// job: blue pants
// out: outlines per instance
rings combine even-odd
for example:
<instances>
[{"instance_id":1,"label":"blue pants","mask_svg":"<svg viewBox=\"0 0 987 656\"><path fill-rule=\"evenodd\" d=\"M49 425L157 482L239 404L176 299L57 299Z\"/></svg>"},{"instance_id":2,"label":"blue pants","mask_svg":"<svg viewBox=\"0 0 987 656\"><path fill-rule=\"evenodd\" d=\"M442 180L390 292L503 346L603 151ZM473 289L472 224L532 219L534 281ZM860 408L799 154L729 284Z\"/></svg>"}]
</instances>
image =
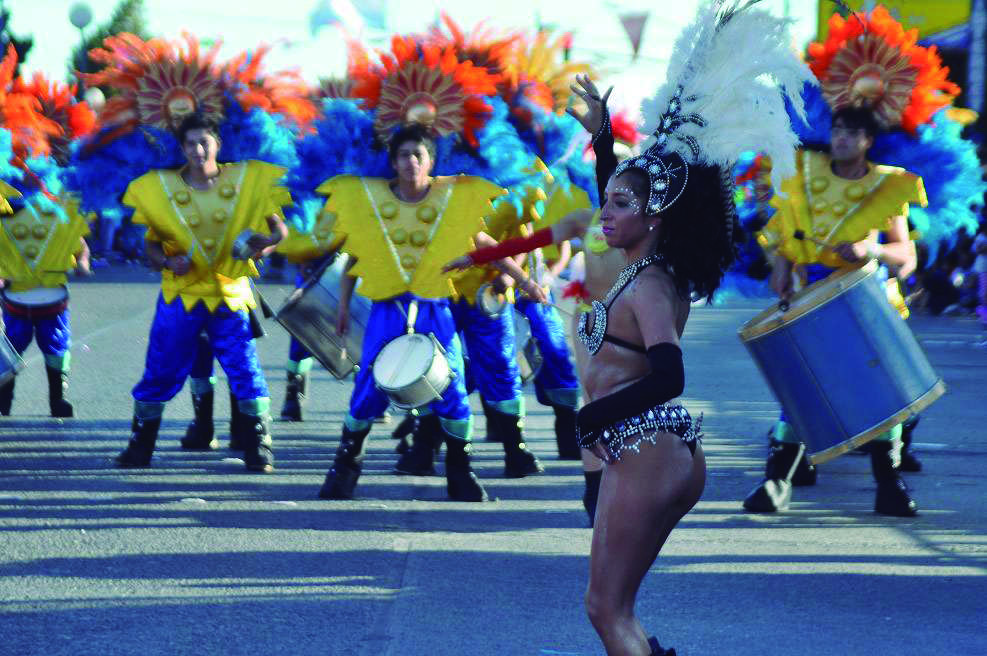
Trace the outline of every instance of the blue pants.
<instances>
[{"instance_id":1,"label":"blue pants","mask_svg":"<svg viewBox=\"0 0 987 656\"><path fill-rule=\"evenodd\" d=\"M406 332L406 315L411 301L416 298L408 293L396 298L373 302L363 342L360 368L356 375L346 425L351 430L361 430L369 428L373 420L385 411L390 403L388 396L376 387L373 375L373 363L379 353L388 342ZM423 334L432 333L445 350L445 355L455 376L440 398L428 406L440 419L443 427L451 436L469 440L472 432L472 417L467 397L463 361L463 351L448 300L417 299L419 309L414 331Z\"/></svg>"},{"instance_id":2,"label":"blue pants","mask_svg":"<svg viewBox=\"0 0 987 656\"><path fill-rule=\"evenodd\" d=\"M44 356L47 366L64 371L68 368L68 355L71 345L70 312L68 306L58 314L43 318L26 318L10 312L4 307L3 314L6 334L16 352L21 355L34 339Z\"/></svg>"},{"instance_id":3,"label":"blue pants","mask_svg":"<svg viewBox=\"0 0 987 656\"><path fill-rule=\"evenodd\" d=\"M565 336L566 332L560 316L556 308L550 305L537 303L526 299L520 299L516 304L517 309L528 319L532 335L537 344L543 359L543 364L534 381L538 402L544 405L553 406L559 405L573 408L577 407L579 398L579 383Z\"/></svg>"},{"instance_id":4,"label":"blue pants","mask_svg":"<svg viewBox=\"0 0 987 656\"><path fill-rule=\"evenodd\" d=\"M520 372L517 360L512 311L509 306L498 317L490 317L478 307L461 300L451 305L454 319L466 351L466 386L469 393L477 389L484 400L506 414L519 415L523 414Z\"/></svg>"},{"instance_id":5,"label":"blue pants","mask_svg":"<svg viewBox=\"0 0 987 656\"><path fill-rule=\"evenodd\" d=\"M228 378L231 391L241 402L269 397L265 380L257 356L247 311L232 312L226 305L221 305L211 314L201 301L187 313L179 297L167 304L160 295L151 327L144 376L132 391L137 402L162 403L169 401L178 393L197 362L201 365L203 356L199 347L199 337L204 331L208 336L213 350ZM211 356L208 361L211 372Z\"/></svg>"}]
</instances>

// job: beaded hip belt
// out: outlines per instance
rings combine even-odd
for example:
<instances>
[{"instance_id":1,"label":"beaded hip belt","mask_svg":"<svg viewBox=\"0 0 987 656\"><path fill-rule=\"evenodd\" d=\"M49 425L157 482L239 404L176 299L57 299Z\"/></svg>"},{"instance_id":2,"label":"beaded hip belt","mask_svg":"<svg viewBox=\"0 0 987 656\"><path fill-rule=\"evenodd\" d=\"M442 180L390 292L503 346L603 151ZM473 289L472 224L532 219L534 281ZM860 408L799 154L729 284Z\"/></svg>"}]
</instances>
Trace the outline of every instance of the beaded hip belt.
<instances>
[{"instance_id":1,"label":"beaded hip belt","mask_svg":"<svg viewBox=\"0 0 987 656\"><path fill-rule=\"evenodd\" d=\"M616 421L610 425L590 431L584 431L577 424L576 431L579 446L590 450L607 462L620 460L622 453L628 450L639 452L642 440L654 444L656 440L655 433L666 432L677 435L694 450L695 444L702 436L701 429L702 415L694 421L686 408L678 404L661 404L642 413Z\"/></svg>"}]
</instances>

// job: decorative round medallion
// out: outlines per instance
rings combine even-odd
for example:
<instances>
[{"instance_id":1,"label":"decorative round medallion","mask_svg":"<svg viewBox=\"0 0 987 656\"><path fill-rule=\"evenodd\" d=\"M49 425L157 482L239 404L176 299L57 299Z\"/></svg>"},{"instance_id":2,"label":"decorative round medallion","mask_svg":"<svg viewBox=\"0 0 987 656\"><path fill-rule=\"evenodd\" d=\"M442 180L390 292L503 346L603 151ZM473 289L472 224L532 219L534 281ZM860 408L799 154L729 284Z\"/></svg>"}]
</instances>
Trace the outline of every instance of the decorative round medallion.
<instances>
[{"instance_id":1,"label":"decorative round medallion","mask_svg":"<svg viewBox=\"0 0 987 656\"><path fill-rule=\"evenodd\" d=\"M400 261L403 268L407 270L413 269L417 264L417 258L409 254L407 254L402 256Z\"/></svg>"},{"instance_id":2,"label":"decorative round medallion","mask_svg":"<svg viewBox=\"0 0 987 656\"><path fill-rule=\"evenodd\" d=\"M44 239L48 233L48 227L45 225L36 225L30 230L34 238L40 240Z\"/></svg>"},{"instance_id":3,"label":"decorative round medallion","mask_svg":"<svg viewBox=\"0 0 987 656\"><path fill-rule=\"evenodd\" d=\"M13 236L17 239L22 239L26 238L29 234L29 229L25 225L21 224L15 224L11 229Z\"/></svg>"},{"instance_id":4,"label":"decorative round medallion","mask_svg":"<svg viewBox=\"0 0 987 656\"><path fill-rule=\"evenodd\" d=\"M424 205L419 207L416 213L417 218L421 221L428 224L434 222L437 217L437 210L433 207L428 205Z\"/></svg>"},{"instance_id":5,"label":"decorative round medallion","mask_svg":"<svg viewBox=\"0 0 987 656\"><path fill-rule=\"evenodd\" d=\"M816 199L812 204L812 209L815 214L823 214L828 210L829 206L827 202L821 199Z\"/></svg>"},{"instance_id":6,"label":"decorative round medallion","mask_svg":"<svg viewBox=\"0 0 987 656\"><path fill-rule=\"evenodd\" d=\"M226 199L232 199L236 192L235 186L229 183L223 183L219 188L219 192L220 196Z\"/></svg>"},{"instance_id":7,"label":"decorative round medallion","mask_svg":"<svg viewBox=\"0 0 987 656\"><path fill-rule=\"evenodd\" d=\"M837 216L843 216L847 212L848 208L846 204L842 202L837 202L833 204L832 209L833 214Z\"/></svg>"},{"instance_id":8,"label":"decorative round medallion","mask_svg":"<svg viewBox=\"0 0 987 656\"><path fill-rule=\"evenodd\" d=\"M407 231L404 229L399 227L390 231L389 233L392 243L399 245L403 244L407 241L408 237Z\"/></svg>"},{"instance_id":9,"label":"decorative round medallion","mask_svg":"<svg viewBox=\"0 0 987 656\"><path fill-rule=\"evenodd\" d=\"M854 184L846 187L845 194L846 198L852 201L860 201L865 196L866 192L863 186L858 184Z\"/></svg>"},{"instance_id":10,"label":"decorative round medallion","mask_svg":"<svg viewBox=\"0 0 987 656\"><path fill-rule=\"evenodd\" d=\"M219 223L223 223L227 219L229 215L227 211L223 209L219 209L214 211L212 215L214 222Z\"/></svg>"},{"instance_id":11,"label":"decorative round medallion","mask_svg":"<svg viewBox=\"0 0 987 656\"><path fill-rule=\"evenodd\" d=\"M194 227L198 227L201 222L199 215L190 215L186 217L186 222L189 226Z\"/></svg>"},{"instance_id":12,"label":"decorative round medallion","mask_svg":"<svg viewBox=\"0 0 987 656\"><path fill-rule=\"evenodd\" d=\"M422 230L416 230L410 233L410 241L412 245L419 248L424 246L427 244L428 238L426 232Z\"/></svg>"},{"instance_id":13,"label":"decorative round medallion","mask_svg":"<svg viewBox=\"0 0 987 656\"><path fill-rule=\"evenodd\" d=\"M830 182L828 178L822 177L815 177L810 182L810 187L811 191L815 193L819 193L823 191L828 188Z\"/></svg>"},{"instance_id":14,"label":"decorative round medallion","mask_svg":"<svg viewBox=\"0 0 987 656\"><path fill-rule=\"evenodd\" d=\"M180 190L174 193L173 198L174 202L180 205L185 205L189 203L191 199L190 194L186 191Z\"/></svg>"},{"instance_id":15,"label":"decorative round medallion","mask_svg":"<svg viewBox=\"0 0 987 656\"><path fill-rule=\"evenodd\" d=\"M211 238L205 238L202 242L204 248L211 250L215 247L215 241Z\"/></svg>"},{"instance_id":16,"label":"decorative round medallion","mask_svg":"<svg viewBox=\"0 0 987 656\"><path fill-rule=\"evenodd\" d=\"M380 207L380 215L385 219L392 219L396 217L398 213L398 207L396 203L389 201L383 203Z\"/></svg>"},{"instance_id":17,"label":"decorative round medallion","mask_svg":"<svg viewBox=\"0 0 987 656\"><path fill-rule=\"evenodd\" d=\"M33 244L25 246L24 255L29 259L33 259L37 257L39 253L39 250L37 246Z\"/></svg>"}]
</instances>

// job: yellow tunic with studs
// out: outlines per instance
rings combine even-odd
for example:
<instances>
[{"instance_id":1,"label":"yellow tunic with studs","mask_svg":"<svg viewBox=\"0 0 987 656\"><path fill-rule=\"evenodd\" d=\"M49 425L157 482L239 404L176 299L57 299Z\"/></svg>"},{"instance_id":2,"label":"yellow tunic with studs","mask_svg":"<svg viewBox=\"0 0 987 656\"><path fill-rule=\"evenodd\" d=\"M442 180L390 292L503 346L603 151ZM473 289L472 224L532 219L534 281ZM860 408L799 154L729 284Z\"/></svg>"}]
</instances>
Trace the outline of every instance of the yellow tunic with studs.
<instances>
[{"instance_id":1,"label":"yellow tunic with studs","mask_svg":"<svg viewBox=\"0 0 987 656\"><path fill-rule=\"evenodd\" d=\"M21 209L14 214L0 218L0 278L10 281L6 289L12 292L20 292L42 287L53 288L64 286L67 282L67 272L76 266L75 254L81 250L80 239L90 233L85 218L78 212L78 200L67 197L58 201L66 216L62 217L50 208L30 201ZM4 184L0 191L4 198L16 197L21 194ZM7 203L7 212L12 210Z\"/></svg>"},{"instance_id":2,"label":"yellow tunic with studs","mask_svg":"<svg viewBox=\"0 0 987 656\"><path fill-rule=\"evenodd\" d=\"M869 172L861 179L849 180L836 176L831 169L831 159L827 154L802 150L797 157L797 175L784 182L781 188L786 197L775 196L770 203L777 211L758 235L758 242L769 252L774 251L797 265L817 263L836 269L850 265L830 249L821 247L807 239L795 239L795 232L800 229L805 235L835 245L841 242L855 242L865 239L872 230L886 231L894 217L908 214L908 204L927 205L927 199L921 178L900 168L869 163Z\"/></svg>"},{"instance_id":3,"label":"yellow tunic with studs","mask_svg":"<svg viewBox=\"0 0 987 656\"><path fill-rule=\"evenodd\" d=\"M341 240L333 231L336 218L335 214L324 209L320 213L311 231L307 232L301 232L292 225L288 225L289 235L277 245L276 251L290 261L299 264L315 259L332 252L338 250Z\"/></svg>"},{"instance_id":4,"label":"yellow tunic with studs","mask_svg":"<svg viewBox=\"0 0 987 656\"><path fill-rule=\"evenodd\" d=\"M245 230L269 234L266 217L281 213L281 208L291 203L290 192L278 183L285 173L285 168L254 160L220 165L219 179L209 190L195 190L185 183L178 170L153 170L131 182L123 198L123 203L134 208L133 223L148 226L146 241L160 242L166 255L189 255L192 267L186 275L178 275L167 269L162 272L162 296L169 303L180 296L186 311L202 301L211 313L224 302L233 312L255 307L248 278L259 275L253 260L237 260L232 257L231 247L238 235Z\"/></svg>"},{"instance_id":5,"label":"yellow tunic with studs","mask_svg":"<svg viewBox=\"0 0 987 656\"><path fill-rule=\"evenodd\" d=\"M435 177L425 198L415 203L403 202L394 195L387 179L344 175L328 179L316 191L328 197L324 210L336 215L333 232L341 242L341 249L358 260L350 273L361 279L360 293L375 302L408 293L427 299L457 298L458 294L450 275L441 271L445 263L474 248L473 235L486 229L484 218L492 213L492 200L506 193L504 189L482 178L462 175Z\"/></svg>"}]
</instances>

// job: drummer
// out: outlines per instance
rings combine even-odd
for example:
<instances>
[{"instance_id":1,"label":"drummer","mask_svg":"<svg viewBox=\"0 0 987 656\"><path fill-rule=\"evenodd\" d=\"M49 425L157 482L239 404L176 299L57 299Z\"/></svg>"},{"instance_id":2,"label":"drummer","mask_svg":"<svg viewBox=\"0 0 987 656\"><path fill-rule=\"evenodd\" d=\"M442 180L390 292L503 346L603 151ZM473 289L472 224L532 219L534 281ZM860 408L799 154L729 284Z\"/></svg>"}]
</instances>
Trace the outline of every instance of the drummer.
<instances>
[{"instance_id":1,"label":"drummer","mask_svg":"<svg viewBox=\"0 0 987 656\"><path fill-rule=\"evenodd\" d=\"M803 286L822 280L838 269L857 266L873 258L895 271L914 269L916 254L907 226L908 203L926 204L922 179L902 169L870 163L866 157L880 128L871 110L860 108L844 108L833 113L831 125L831 146L829 152L800 151L797 156L799 173L781 186L788 196L771 200L777 211L762 231L762 243L774 247L771 287L783 300L792 297L796 281ZM808 463L805 444L782 416L773 431L764 480L744 499L744 509L753 512L774 512L788 508L794 485L815 483L816 469ZM895 516L914 516L917 508L897 470L901 448L901 425L877 437L870 446L872 470L877 484L875 512ZM812 240L825 241L833 246L820 245Z\"/></svg>"},{"instance_id":2,"label":"drummer","mask_svg":"<svg viewBox=\"0 0 987 656\"><path fill-rule=\"evenodd\" d=\"M449 300L455 293L450 277L441 272L442 263L471 247L471 238L485 227L482 218L491 212L491 201L506 192L498 186L475 176L431 177L436 147L427 128L416 123L399 127L388 141L388 154L397 179L337 176L320 185L319 192L328 196L327 210L336 214L335 233L343 240L342 249L353 259L352 274L343 278L338 325L341 334L349 328L348 305L357 277L362 280L361 293L373 302L362 349L362 361L343 426L340 444L318 496L328 499L352 499L361 472L367 440L374 419L389 406L389 398L374 384L372 364L387 343L413 328L415 332L435 335L455 376L438 400L428 406L437 417L441 436L447 445L446 466L447 490L451 499L462 501L484 501L487 497L469 463L472 418L464 382L462 343L457 335Z\"/></svg>"},{"instance_id":3,"label":"drummer","mask_svg":"<svg viewBox=\"0 0 987 656\"><path fill-rule=\"evenodd\" d=\"M68 383L71 337L66 271L74 268L80 274L89 274L88 249L83 238L90 231L75 202L59 202L57 208L51 200L38 194L26 201L17 203L18 192L4 184L0 193L20 206L14 214L2 217L0 233L0 279L2 279L3 317L7 337L18 354L22 354L34 339L44 356L49 392L49 409L52 417L73 417L73 405L64 398ZM10 415L16 379L12 378L0 390L0 415Z\"/></svg>"},{"instance_id":4,"label":"drummer","mask_svg":"<svg viewBox=\"0 0 987 656\"><path fill-rule=\"evenodd\" d=\"M119 467L149 467L165 405L181 389L195 362L199 335L205 330L228 379L244 419L244 432L239 437L244 450L244 461L248 471L269 472L273 470L267 385L257 357L247 310L256 306L247 277L258 275L253 260L269 253L287 233L279 208L290 203L290 194L278 183L285 169L255 160L219 164L216 159L220 146L217 120L195 112L184 119L175 132L188 163L178 170L154 170L130 183L123 202L135 208L133 222L149 225L146 238L148 258L153 266L162 271L162 290L151 328L145 373L133 392L135 404L132 434L128 447L115 458ZM252 232L246 244L252 253L250 260L234 259L233 246L237 237Z\"/></svg>"}]
</instances>

